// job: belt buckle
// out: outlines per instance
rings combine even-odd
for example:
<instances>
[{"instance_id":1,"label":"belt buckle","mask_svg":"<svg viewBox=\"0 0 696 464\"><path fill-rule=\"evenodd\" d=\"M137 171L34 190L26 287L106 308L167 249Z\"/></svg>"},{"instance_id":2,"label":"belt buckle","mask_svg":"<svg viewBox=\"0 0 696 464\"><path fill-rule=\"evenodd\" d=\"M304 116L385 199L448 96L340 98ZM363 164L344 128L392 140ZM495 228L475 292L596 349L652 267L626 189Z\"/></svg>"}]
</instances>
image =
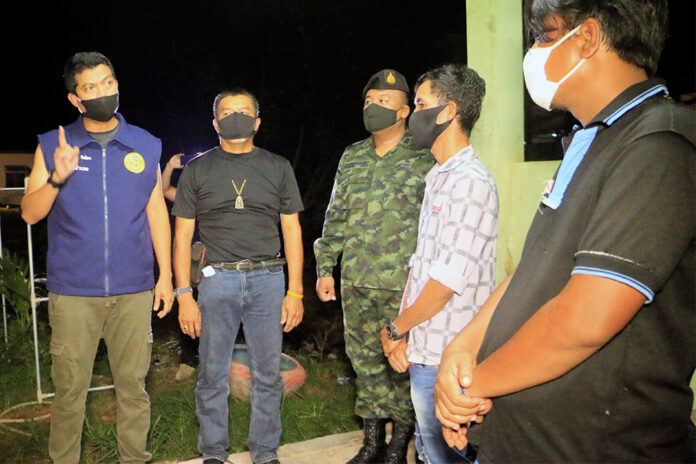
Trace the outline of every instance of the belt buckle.
<instances>
[{"instance_id":1,"label":"belt buckle","mask_svg":"<svg viewBox=\"0 0 696 464\"><path fill-rule=\"evenodd\" d=\"M235 266L236 271L240 272L249 270L251 269L250 264L251 266L251 262L248 260L243 260L236 263Z\"/></svg>"}]
</instances>

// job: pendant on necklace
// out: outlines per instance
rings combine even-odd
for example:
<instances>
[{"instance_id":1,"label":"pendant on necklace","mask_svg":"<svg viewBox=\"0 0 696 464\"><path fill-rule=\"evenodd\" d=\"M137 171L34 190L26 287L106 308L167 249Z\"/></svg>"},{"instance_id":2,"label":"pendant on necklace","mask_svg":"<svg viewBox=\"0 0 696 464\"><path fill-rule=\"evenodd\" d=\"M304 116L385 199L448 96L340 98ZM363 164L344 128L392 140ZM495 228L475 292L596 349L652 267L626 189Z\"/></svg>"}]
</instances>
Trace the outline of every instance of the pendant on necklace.
<instances>
[{"instance_id":1,"label":"pendant on necklace","mask_svg":"<svg viewBox=\"0 0 696 464\"><path fill-rule=\"evenodd\" d=\"M243 180L241 188L238 189L233 179L231 181L235 191L237 195L235 203L235 209L244 209L244 202L241 195L243 191L244 187L246 183L246 179Z\"/></svg>"}]
</instances>

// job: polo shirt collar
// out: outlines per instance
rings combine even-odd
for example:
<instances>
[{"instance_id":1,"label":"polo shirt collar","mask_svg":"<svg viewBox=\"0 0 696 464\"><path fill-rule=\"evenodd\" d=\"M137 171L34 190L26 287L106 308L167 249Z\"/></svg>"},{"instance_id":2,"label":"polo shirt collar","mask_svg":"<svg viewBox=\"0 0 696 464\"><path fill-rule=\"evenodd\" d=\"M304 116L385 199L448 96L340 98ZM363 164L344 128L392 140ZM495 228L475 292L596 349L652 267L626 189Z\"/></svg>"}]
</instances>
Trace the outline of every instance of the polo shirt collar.
<instances>
[{"instance_id":1,"label":"polo shirt collar","mask_svg":"<svg viewBox=\"0 0 696 464\"><path fill-rule=\"evenodd\" d=\"M71 138L71 142L75 145L81 148L93 142L96 143L96 142L85 128L82 115L80 115L76 121L69 127ZM126 122L122 115L118 111L115 115L119 122L117 131L114 137L115 140L128 147L132 148L133 132L131 127Z\"/></svg>"},{"instance_id":2,"label":"polo shirt collar","mask_svg":"<svg viewBox=\"0 0 696 464\"><path fill-rule=\"evenodd\" d=\"M609 126L647 98L660 94L669 95L665 82L662 79L652 78L636 84L626 89L602 110L588 123L586 127L598 124Z\"/></svg>"},{"instance_id":3,"label":"polo shirt collar","mask_svg":"<svg viewBox=\"0 0 696 464\"><path fill-rule=\"evenodd\" d=\"M446 172L455 169L463 163L469 161L475 157L474 151L472 145L468 145L444 163L438 167L438 172Z\"/></svg>"},{"instance_id":4,"label":"polo shirt collar","mask_svg":"<svg viewBox=\"0 0 696 464\"><path fill-rule=\"evenodd\" d=\"M667 89L662 81L655 79L649 79L630 87L620 94L608 105L585 127L575 126L572 137L564 138L563 143L565 152L551 191L545 193L542 202L553 209L557 209L562 203L566 190L583 158L591 146L597 134L602 128L610 126L624 115L647 99L659 94L668 94Z\"/></svg>"}]
</instances>

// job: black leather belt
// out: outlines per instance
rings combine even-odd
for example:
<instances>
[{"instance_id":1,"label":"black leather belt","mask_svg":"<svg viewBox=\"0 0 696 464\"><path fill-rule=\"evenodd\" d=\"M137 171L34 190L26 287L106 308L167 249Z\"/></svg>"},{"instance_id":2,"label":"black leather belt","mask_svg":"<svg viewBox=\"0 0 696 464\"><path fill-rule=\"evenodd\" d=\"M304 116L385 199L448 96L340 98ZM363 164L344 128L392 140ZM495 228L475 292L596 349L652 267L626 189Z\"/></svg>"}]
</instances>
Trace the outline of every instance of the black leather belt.
<instances>
[{"instance_id":1,"label":"black leather belt","mask_svg":"<svg viewBox=\"0 0 696 464\"><path fill-rule=\"evenodd\" d=\"M213 268L223 270L233 270L241 272L283 265L287 263L285 258L277 258L275 259L255 262L247 259L235 262L210 263Z\"/></svg>"}]
</instances>

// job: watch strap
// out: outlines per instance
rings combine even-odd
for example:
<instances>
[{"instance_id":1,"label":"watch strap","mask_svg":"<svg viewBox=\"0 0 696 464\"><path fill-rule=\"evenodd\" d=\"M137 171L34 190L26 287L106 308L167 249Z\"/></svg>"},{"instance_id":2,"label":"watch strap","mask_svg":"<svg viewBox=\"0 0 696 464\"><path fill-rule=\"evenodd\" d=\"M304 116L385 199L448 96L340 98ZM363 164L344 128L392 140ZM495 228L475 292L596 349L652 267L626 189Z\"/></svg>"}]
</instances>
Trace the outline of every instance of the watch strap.
<instances>
[{"instance_id":1,"label":"watch strap","mask_svg":"<svg viewBox=\"0 0 696 464\"><path fill-rule=\"evenodd\" d=\"M56 170L51 170L48 176L47 183L54 187L58 189L60 189L64 186L66 181L60 182L60 183L53 180L52 176L55 171Z\"/></svg>"},{"instance_id":2,"label":"watch strap","mask_svg":"<svg viewBox=\"0 0 696 464\"><path fill-rule=\"evenodd\" d=\"M396 329L395 324L394 326L393 321L390 321L386 326L386 330L388 337L392 340L398 340L402 339L406 336L408 332L406 332L403 334L399 334Z\"/></svg>"},{"instance_id":3,"label":"watch strap","mask_svg":"<svg viewBox=\"0 0 696 464\"><path fill-rule=\"evenodd\" d=\"M183 294L184 293L193 293L193 290L191 286L187 286L189 287L177 288L174 291L174 296L175 298Z\"/></svg>"}]
</instances>

